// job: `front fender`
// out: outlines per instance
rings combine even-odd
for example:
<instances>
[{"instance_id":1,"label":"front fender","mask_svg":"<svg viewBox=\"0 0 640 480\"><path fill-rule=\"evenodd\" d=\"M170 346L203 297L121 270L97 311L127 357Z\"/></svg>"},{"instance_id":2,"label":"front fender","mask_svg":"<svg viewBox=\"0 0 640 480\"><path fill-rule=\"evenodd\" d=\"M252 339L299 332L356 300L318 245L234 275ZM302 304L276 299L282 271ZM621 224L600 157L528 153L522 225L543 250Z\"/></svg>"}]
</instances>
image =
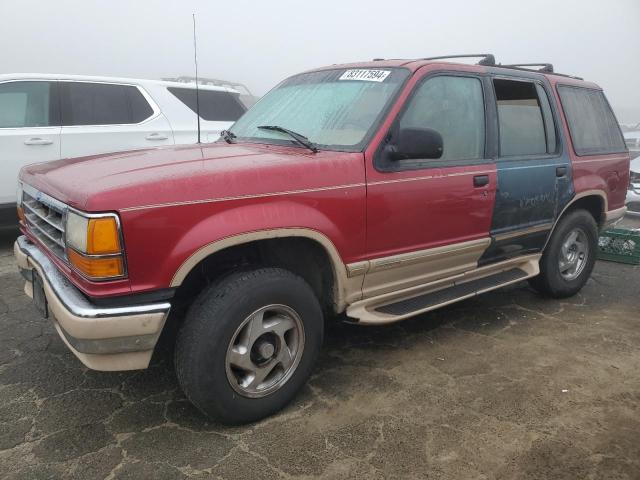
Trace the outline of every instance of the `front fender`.
<instances>
[{"instance_id":1,"label":"front fender","mask_svg":"<svg viewBox=\"0 0 640 480\"><path fill-rule=\"evenodd\" d=\"M146 210L123 211L123 225L129 272L133 291L142 291L179 286L192 268L209 255L228 247L259 239L292 236L306 237L318 242L327 252L332 261L336 279L342 282L347 277L345 264L358 260L365 247L364 201L365 193L364 187L345 190L329 190L295 198L239 199L231 201L171 206Z\"/></svg>"}]
</instances>

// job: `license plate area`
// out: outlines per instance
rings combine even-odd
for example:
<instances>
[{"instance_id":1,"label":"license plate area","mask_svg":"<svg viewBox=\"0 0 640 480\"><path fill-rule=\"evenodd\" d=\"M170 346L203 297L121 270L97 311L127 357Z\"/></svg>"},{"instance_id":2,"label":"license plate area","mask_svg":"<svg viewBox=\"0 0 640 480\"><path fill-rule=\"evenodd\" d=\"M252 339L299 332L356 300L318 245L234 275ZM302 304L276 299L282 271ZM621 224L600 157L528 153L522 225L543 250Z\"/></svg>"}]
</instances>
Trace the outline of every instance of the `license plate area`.
<instances>
[{"instance_id":1,"label":"license plate area","mask_svg":"<svg viewBox=\"0 0 640 480\"><path fill-rule=\"evenodd\" d=\"M42 279L35 269L32 272L33 300L33 302L37 310L46 318L48 317L48 311L47 300L45 294L44 287Z\"/></svg>"}]
</instances>

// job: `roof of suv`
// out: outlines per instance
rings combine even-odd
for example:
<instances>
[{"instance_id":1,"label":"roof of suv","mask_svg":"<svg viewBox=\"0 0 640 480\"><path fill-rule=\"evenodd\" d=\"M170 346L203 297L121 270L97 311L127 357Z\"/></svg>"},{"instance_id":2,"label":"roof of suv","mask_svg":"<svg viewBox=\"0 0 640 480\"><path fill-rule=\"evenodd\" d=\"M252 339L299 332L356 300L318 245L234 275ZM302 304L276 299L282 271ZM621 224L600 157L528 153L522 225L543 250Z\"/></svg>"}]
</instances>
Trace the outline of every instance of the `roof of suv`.
<instances>
[{"instance_id":1,"label":"roof of suv","mask_svg":"<svg viewBox=\"0 0 640 480\"><path fill-rule=\"evenodd\" d=\"M167 87L186 88L195 88L196 83L174 82L161 80L141 79L121 77L95 76L60 74L36 73L13 73L11 74L0 74L0 82L12 80L59 80L78 81L142 85L154 85ZM220 91L235 93L241 93L232 88L219 86L198 84L199 90Z\"/></svg>"},{"instance_id":2,"label":"roof of suv","mask_svg":"<svg viewBox=\"0 0 640 480\"><path fill-rule=\"evenodd\" d=\"M528 68L497 64L493 65L487 65L475 64L451 61L443 59L433 59L426 58L422 59L377 59L369 61L340 64L336 64L311 70L309 71L315 71L340 68L368 68L373 69L401 67L409 69L412 73L425 66L436 64L461 66L468 67L470 71L499 73L513 76L517 76L533 78L540 77L546 77L555 82L560 81L564 83L600 89L598 85L578 77L562 74L555 72L541 71Z\"/></svg>"}]
</instances>

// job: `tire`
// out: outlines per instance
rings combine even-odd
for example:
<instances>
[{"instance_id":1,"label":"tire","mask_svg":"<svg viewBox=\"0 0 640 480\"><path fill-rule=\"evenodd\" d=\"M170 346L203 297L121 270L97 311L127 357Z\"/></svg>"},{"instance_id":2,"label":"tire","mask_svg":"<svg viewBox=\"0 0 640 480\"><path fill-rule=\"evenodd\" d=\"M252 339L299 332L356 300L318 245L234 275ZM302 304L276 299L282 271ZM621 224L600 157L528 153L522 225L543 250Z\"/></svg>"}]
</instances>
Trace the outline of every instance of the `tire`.
<instances>
[{"instance_id":1,"label":"tire","mask_svg":"<svg viewBox=\"0 0 640 480\"><path fill-rule=\"evenodd\" d=\"M301 278L288 271L277 268L263 268L255 270L236 272L205 288L196 299L187 314L176 341L175 366L179 384L190 401L208 417L226 424L241 424L255 421L277 412L290 402L310 376L322 345L324 324L320 304L310 286ZM258 380L269 370L263 382Z\"/></svg>"},{"instance_id":2,"label":"tire","mask_svg":"<svg viewBox=\"0 0 640 480\"><path fill-rule=\"evenodd\" d=\"M562 217L553 232L540 261L540 274L529 280L530 285L541 293L556 298L564 298L572 296L579 292L590 276L595 264L598 244L598 232L597 225L591 214L584 210L574 210ZM578 245L585 245L584 259L580 260L580 253L583 247ZM563 244L572 246L568 249L563 249ZM577 236L573 242L571 240L577 231ZM578 259L575 263L567 260Z\"/></svg>"}]
</instances>

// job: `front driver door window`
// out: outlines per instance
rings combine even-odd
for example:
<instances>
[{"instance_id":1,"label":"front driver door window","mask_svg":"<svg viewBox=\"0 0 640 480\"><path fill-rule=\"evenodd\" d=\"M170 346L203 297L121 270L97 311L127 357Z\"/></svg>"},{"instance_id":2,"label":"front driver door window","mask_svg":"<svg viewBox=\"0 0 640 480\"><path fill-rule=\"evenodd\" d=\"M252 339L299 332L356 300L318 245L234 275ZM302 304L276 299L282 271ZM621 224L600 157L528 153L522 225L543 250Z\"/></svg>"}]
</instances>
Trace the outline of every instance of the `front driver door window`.
<instances>
[{"instance_id":1,"label":"front driver door window","mask_svg":"<svg viewBox=\"0 0 640 480\"><path fill-rule=\"evenodd\" d=\"M399 122L399 128L429 128L437 131L442 135L444 149L440 161L457 161L482 159L484 155L485 129L483 96L481 83L478 79L469 77L438 76L427 81L419 88Z\"/></svg>"}]
</instances>

